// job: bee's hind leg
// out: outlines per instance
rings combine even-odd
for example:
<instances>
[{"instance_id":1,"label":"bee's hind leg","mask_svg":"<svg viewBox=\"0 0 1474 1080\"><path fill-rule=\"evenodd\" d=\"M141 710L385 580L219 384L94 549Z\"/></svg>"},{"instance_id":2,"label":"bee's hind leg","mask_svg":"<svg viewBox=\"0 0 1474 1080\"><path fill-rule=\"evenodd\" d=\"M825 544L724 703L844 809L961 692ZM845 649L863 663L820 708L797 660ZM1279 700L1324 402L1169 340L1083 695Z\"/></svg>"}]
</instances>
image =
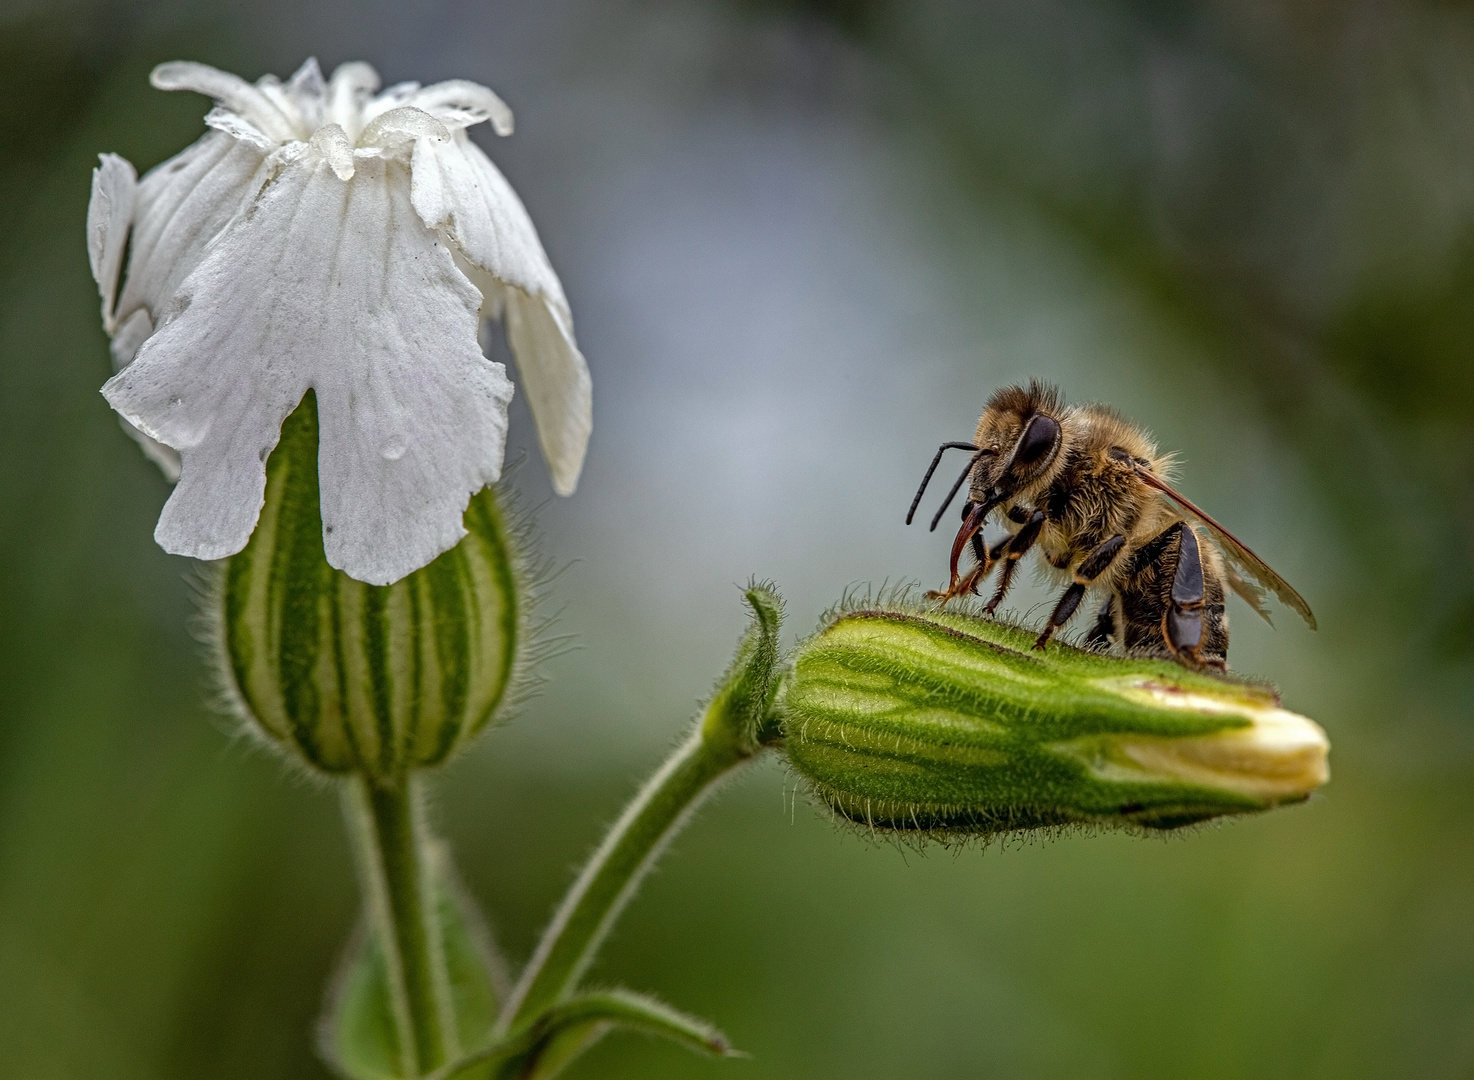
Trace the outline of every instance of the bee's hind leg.
<instances>
[{"instance_id":1,"label":"bee's hind leg","mask_svg":"<svg viewBox=\"0 0 1474 1080\"><path fill-rule=\"evenodd\" d=\"M1075 572L1074 581L1062 595L1034 646L1035 649L1043 649L1057 630L1068 622L1078 607L1088 587L1108 568L1125 545L1125 536L1117 534L1102 542L1086 556Z\"/></svg>"},{"instance_id":2,"label":"bee's hind leg","mask_svg":"<svg viewBox=\"0 0 1474 1080\"><path fill-rule=\"evenodd\" d=\"M1163 637L1173 656L1191 665L1222 668L1226 666L1226 634L1221 605L1208 605L1204 568L1197 537L1192 527L1181 525L1178 556L1162 627ZM1221 645L1216 639L1222 637Z\"/></svg>"}]
</instances>

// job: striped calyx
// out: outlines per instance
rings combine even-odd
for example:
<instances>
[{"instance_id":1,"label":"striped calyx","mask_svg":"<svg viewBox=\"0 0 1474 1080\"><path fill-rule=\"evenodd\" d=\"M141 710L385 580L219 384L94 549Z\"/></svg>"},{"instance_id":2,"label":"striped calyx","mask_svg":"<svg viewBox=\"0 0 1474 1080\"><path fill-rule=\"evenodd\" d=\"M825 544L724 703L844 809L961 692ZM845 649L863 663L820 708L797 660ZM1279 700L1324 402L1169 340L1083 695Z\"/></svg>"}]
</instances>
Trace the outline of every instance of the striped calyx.
<instances>
[{"instance_id":1,"label":"striped calyx","mask_svg":"<svg viewBox=\"0 0 1474 1080\"><path fill-rule=\"evenodd\" d=\"M245 549L228 560L221 597L224 653L230 681L242 706L261 731L318 769L331 774L361 773L382 782L396 782L410 768L441 763L481 729L506 695L516 661L522 617L514 557L494 492L487 488L473 497L463 519L470 534L425 567L388 586L365 585L325 562L317 471L318 428L315 396L310 392L282 426L281 439L268 460L265 500L257 527Z\"/></svg>"},{"instance_id":2,"label":"striped calyx","mask_svg":"<svg viewBox=\"0 0 1474 1080\"><path fill-rule=\"evenodd\" d=\"M1226 814L1253 812L1304 799L1328 779L1326 735L1314 722L1282 709L1273 689L1192 672L1169 661L1107 657L1058 643L1041 652L1031 648L1035 635L991 620L900 605L841 613L797 649L782 706L786 756L819 797L841 816L875 828L947 835L988 834L1041 827L1093 825L1170 829Z\"/></svg>"}]
</instances>

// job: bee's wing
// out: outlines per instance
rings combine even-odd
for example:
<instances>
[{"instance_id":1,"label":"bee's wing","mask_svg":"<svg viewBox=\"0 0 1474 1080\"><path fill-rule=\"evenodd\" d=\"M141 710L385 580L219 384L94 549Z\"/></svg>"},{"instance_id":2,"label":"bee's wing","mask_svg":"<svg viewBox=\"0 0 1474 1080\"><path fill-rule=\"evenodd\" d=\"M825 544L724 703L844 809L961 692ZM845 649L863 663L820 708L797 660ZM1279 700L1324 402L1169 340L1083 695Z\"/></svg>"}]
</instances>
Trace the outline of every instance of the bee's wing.
<instances>
[{"instance_id":1,"label":"bee's wing","mask_svg":"<svg viewBox=\"0 0 1474 1080\"><path fill-rule=\"evenodd\" d=\"M1249 581L1231 568L1228 575L1229 584L1253 609L1268 621L1268 617L1263 603L1264 593L1260 586L1272 592L1285 604L1301 616L1312 630L1317 628L1316 620L1308 605L1299 593L1262 560L1211 517L1148 470L1138 466L1136 472L1143 481L1163 494L1188 515L1207 529L1230 563L1254 581Z\"/></svg>"},{"instance_id":2,"label":"bee's wing","mask_svg":"<svg viewBox=\"0 0 1474 1080\"><path fill-rule=\"evenodd\" d=\"M1225 562L1226 577L1231 588L1259 615L1272 626L1273 621L1265 604L1266 590L1241 575L1233 563Z\"/></svg>"}]
</instances>

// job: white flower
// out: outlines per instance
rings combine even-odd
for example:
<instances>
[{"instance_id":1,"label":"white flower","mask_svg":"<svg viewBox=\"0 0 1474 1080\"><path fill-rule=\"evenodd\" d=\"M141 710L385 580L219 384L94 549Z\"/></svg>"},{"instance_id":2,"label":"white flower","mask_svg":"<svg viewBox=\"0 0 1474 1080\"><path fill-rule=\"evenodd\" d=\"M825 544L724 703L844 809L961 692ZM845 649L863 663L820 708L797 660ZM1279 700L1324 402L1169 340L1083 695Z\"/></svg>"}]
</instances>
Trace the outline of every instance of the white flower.
<instances>
[{"instance_id":1,"label":"white flower","mask_svg":"<svg viewBox=\"0 0 1474 1080\"><path fill-rule=\"evenodd\" d=\"M206 136L138 181L126 160L105 154L95 175L88 219L89 252L118 371L102 392L178 485L163 509L154 537L169 552L216 560L244 548L264 502L265 465L285 419L310 388L316 393L320 430L319 468L325 549L329 563L368 583L387 584L423 566L466 534L461 519L471 494L500 476L512 387L501 365L484 358L476 338L480 318L502 317L557 493L574 491L592 424L588 368L574 341L569 307L525 209L503 176L465 132L485 120L502 136L512 132L511 110L489 89L464 81L397 85L377 94L379 78L366 63L344 64L326 82L311 59L287 83L268 75L253 84L201 64L168 62L152 72L154 87L197 91L216 100ZM120 293L117 280L132 230L128 274Z\"/></svg>"}]
</instances>

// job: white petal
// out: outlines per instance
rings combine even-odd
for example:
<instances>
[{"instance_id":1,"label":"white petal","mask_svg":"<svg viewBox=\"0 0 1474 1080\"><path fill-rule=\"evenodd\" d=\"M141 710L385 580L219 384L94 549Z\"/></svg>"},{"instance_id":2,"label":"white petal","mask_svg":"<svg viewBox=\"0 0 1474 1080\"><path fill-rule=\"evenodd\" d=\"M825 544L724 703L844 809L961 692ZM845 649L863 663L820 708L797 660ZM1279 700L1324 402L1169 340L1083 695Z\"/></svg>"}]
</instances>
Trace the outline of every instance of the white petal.
<instances>
[{"instance_id":1,"label":"white petal","mask_svg":"<svg viewBox=\"0 0 1474 1080\"><path fill-rule=\"evenodd\" d=\"M114 300L129 228L133 215L137 190L136 172L130 163L117 155L102 154L99 167L94 170L87 220L88 251L92 273L102 295L102 315L105 328L110 335L115 329Z\"/></svg>"},{"instance_id":2,"label":"white petal","mask_svg":"<svg viewBox=\"0 0 1474 1080\"><path fill-rule=\"evenodd\" d=\"M387 111L405 105L421 87L420 83L413 81L405 81L389 87L374 97L364 106L363 115L366 123Z\"/></svg>"},{"instance_id":3,"label":"white petal","mask_svg":"<svg viewBox=\"0 0 1474 1080\"><path fill-rule=\"evenodd\" d=\"M503 100L488 88L466 80L448 80L418 90L404 103L426 111L441 120L451 129L463 129L489 120L498 135L505 136L512 134L514 127L513 113Z\"/></svg>"},{"instance_id":4,"label":"white petal","mask_svg":"<svg viewBox=\"0 0 1474 1080\"><path fill-rule=\"evenodd\" d=\"M261 77L255 84L259 92L288 120L293 136L299 138L310 132L295 102L286 91L278 77L269 74Z\"/></svg>"},{"instance_id":5,"label":"white petal","mask_svg":"<svg viewBox=\"0 0 1474 1080\"><path fill-rule=\"evenodd\" d=\"M324 121L339 124L347 133L351 141L356 142L364 124L364 110L380 84L380 78L372 66L363 62L349 62L336 68L328 83Z\"/></svg>"},{"instance_id":6,"label":"white petal","mask_svg":"<svg viewBox=\"0 0 1474 1080\"><path fill-rule=\"evenodd\" d=\"M103 388L112 406L148 434L182 451L183 473L154 535L167 551L209 559L238 552L249 538L263 501L265 460L279 438L280 423L311 387L317 395L321 439L319 465L327 561L362 581L386 585L425 564L465 535L461 519L471 493L500 476L510 385L501 366L484 359L475 340L479 295L411 208L404 164L362 158L352 182L339 181L322 155L310 151L286 166L220 240L181 287L182 311L147 340L138 357Z\"/></svg>"},{"instance_id":7,"label":"white petal","mask_svg":"<svg viewBox=\"0 0 1474 1080\"><path fill-rule=\"evenodd\" d=\"M533 297L517 289L507 289L504 316L507 336L536 426L539 442L556 493L565 496L573 494L580 474L592 427L592 396L589 369L563 317L542 297Z\"/></svg>"},{"instance_id":8,"label":"white petal","mask_svg":"<svg viewBox=\"0 0 1474 1080\"><path fill-rule=\"evenodd\" d=\"M346 181L352 178L355 171L353 147L342 127L335 123L323 126L312 137L310 146L325 158L339 180Z\"/></svg>"},{"instance_id":9,"label":"white petal","mask_svg":"<svg viewBox=\"0 0 1474 1080\"><path fill-rule=\"evenodd\" d=\"M292 119L258 87L237 76L200 63L177 61L158 65L151 74L150 81L157 88L163 90L190 90L212 98L225 108L238 114L256 128L278 143L298 137Z\"/></svg>"},{"instance_id":10,"label":"white petal","mask_svg":"<svg viewBox=\"0 0 1474 1080\"><path fill-rule=\"evenodd\" d=\"M140 308L118 326L112 340L110 350L115 370L120 370L131 362L144 341L152 334L153 328L148 312ZM177 482L180 472L180 458L177 451L154 440L123 418L119 416L120 425L140 446L146 456L157 465L170 483Z\"/></svg>"},{"instance_id":11,"label":"white petal","mask_svg":"<svg viewBox=\"0 0 1474 1080\"><path fill-rule=\"evenodd\" d=\"M360 145L375 145L390 149L402 146L409 147L417 140L422 138L445 143L451 140L451 133L442 122L421 109L410 107L399 107L380 114L366 125L359 139Z\"/></svg>"},{"instance_id":12,"label":"white petal","mask_svg":"<svg viewBox=\"0 0 1474 1080\"><path fill-rule=\"evenodd\" d=\"M137 442L144 455L158 467L168 483L176 483L180 477L181 467L180 455L174 449L151 438L120 416L118 420L125 432Z\"/></svg>"},{"instance_id":13,"label":"white petal","mask_svg":"<svg viewBox=\"0 0 1474 1080\"><path fill-rule=\"evenodd\" d=\"M119 370L131 363L142 344L153 333L153 325L147 309L139 308L118 326L112 340L110 350L115 370Z\"/></svg>"},{"instance_id":14,"label":"white petal","mask_svg":"<svg viewBox=\"0 0 1474 1080\"><path fill-rule=\"evenodd\" d=\"M307 131L315 131L322 123L326 103L327 87L316 58L307 59L285 85L285 92L295 105Z\"/></svg>"},{"instance_id":15,"label":"white petal","mask_svg":"<svg viewBox=\"0 0 1474 1080\"><path fill-rule=\"evenodd\" d=\"M209 111L204 118L205 124L251 146L264 153L268 153L275 149L278 144L237 113L218 106Z\"/></svg>"},{"instance_id":16,"label":"white petal","mask_svg":"<svg viewBox=\"0 0 1474 1080\"><path fill-rule=\"evenodd\" d=\"M531 294L547 296L557 304L566 308L562 287L547 258L528 213L506 179L479 148L460 132L449 144L425 140L416 144L413 157L413 200L415 209L427 226L447 234L470 262L504 283L513 285Z\"/></svg>"},{"instance_id":17,"label":"white petal","mask_svg":"<svg viewBox=\"0 0 1474 1080\"><path fill-rule=\"evenodd\" d=\"M141 308L148 310L155 322L161 321L163 306L205 255L207 247L260 187L264 156L256 147L212 131L180 154L153 169L141 179L136 200L127 278L117 305L117 316L125 319Z\"/></svg>"},{"instance_id":18,"label":"white petal","mask_svg":"<svg viewBox=\"0 0 1474 1080\"><path fill-rule=\"evenodd\" d=\"M538 430L539 439L557 493L570 494L577 484L591 428L591 391L588 367L576 344L567 302L526 210L501 173L462 132L448 145L423 140L415 145L413 200L422 221L447 235L465 260L467 274L487 298L482 313L491 317L503 303L508 337Z\"/></svg>"}]
</instances>

